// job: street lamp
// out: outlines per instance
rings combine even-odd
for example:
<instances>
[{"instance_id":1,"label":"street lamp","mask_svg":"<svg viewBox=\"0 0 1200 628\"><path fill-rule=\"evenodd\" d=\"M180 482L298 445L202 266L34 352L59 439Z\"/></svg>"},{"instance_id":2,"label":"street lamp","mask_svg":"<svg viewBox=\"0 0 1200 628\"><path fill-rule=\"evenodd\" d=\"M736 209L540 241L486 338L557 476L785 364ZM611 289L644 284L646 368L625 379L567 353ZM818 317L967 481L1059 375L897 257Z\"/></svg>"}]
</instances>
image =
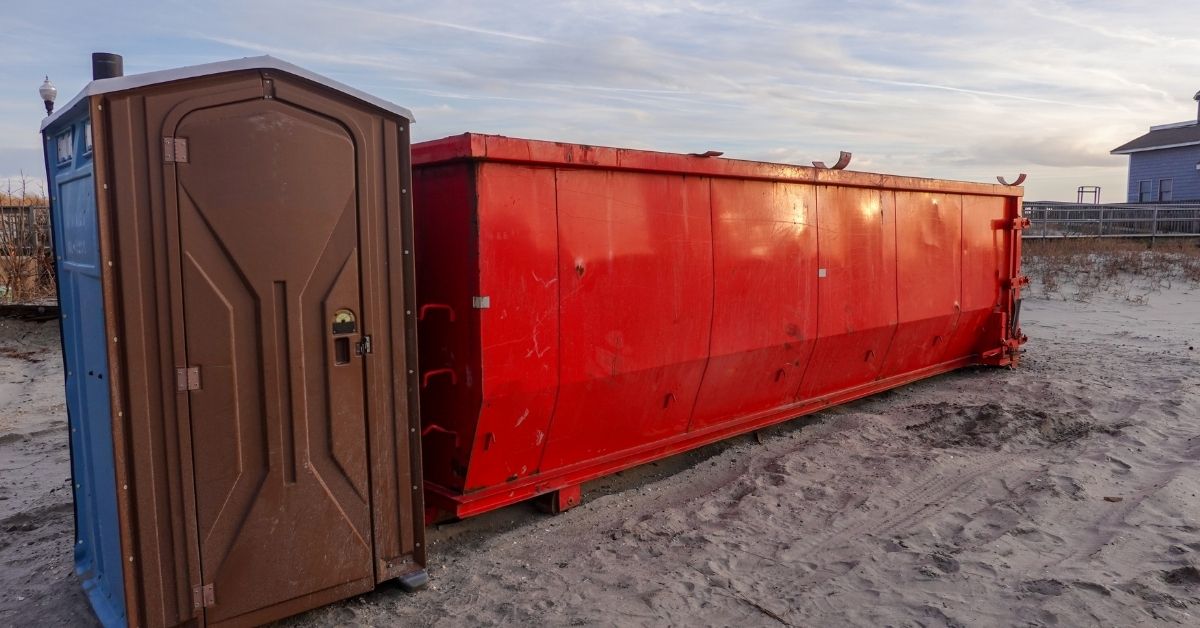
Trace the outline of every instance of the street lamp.
<instances>
[{"instance_id":1,"label":"street lamp","mask_svg":"<svg viewBox=\"0 0 1200 628\"><path fill-rule=\"evenodd\" d=\"M44 82L39 89L39 93L43 100L48 117L53 112L54 102L58 92L57 88L49 81L48 76L46 76Z\"/></svg>"}]
</instances>

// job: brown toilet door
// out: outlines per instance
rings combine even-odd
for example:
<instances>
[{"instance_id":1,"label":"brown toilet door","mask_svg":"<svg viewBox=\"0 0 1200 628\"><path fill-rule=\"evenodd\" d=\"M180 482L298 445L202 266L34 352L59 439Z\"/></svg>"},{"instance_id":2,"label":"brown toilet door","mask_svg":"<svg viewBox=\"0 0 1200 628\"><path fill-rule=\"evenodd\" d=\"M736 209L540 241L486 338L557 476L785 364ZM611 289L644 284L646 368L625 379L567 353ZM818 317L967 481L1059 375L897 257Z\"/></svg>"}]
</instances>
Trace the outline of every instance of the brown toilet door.
<instances>
[{"instance_id":1,"label":"brown toilet door","mask_svg":"<svg viewBox=\"0 0 1200 628\"><path fill-rule=\"evenodd\" d=\"M366 386L359 256L357 222L361 198L354 138L334 120L274 99L256 99L193 110L179 121L173 136L186 142L186 157L175 164L186 365L196 369L188 396L204 614L210 624L238 618L240 623L272 618L372 588L374 578L365 410L371 390Z\"/></svg>"}]
</instances>

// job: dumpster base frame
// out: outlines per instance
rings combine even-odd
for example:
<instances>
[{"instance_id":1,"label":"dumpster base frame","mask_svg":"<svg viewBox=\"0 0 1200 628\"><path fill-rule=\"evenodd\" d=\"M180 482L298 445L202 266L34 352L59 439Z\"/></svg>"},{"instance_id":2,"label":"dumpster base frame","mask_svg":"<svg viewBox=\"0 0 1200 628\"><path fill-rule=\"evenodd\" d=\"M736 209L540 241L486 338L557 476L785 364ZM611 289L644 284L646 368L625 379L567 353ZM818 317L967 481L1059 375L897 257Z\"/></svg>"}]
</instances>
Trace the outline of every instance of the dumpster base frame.
<instances>
[{"instance_id":1,"label":"dumpster base frame","mask_svg":"<svg viewBox=\"0 0 1200 628\"><path fill-rule=\"evenodd\" d=\"M980 354L972 355L870 382L766 412L747 416L700 430L685 433L644 446L522 478L503 485L464 493L427 481L425 487L426 505L454 518L465 518L574 486L647 463L817 412L828 407L859 399L921 380L970 366L1015 366L1018 356L1016 348L1000 356L986 357Z\"/></svg>"}]
</instances>

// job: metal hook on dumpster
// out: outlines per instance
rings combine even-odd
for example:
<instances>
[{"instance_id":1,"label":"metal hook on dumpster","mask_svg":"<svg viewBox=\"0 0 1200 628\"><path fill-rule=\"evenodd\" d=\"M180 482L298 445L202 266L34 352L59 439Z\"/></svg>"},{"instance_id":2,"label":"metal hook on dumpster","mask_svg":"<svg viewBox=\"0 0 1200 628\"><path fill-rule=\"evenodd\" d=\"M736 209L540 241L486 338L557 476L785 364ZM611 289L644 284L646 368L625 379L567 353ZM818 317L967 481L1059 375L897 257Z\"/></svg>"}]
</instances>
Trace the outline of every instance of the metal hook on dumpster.
<instances>
[{"instance_id":1,"label":"metal hook on dumpster","mask_svg":"<svg viewBox=\"0 0 1200 628\"><path fill-rule=\"evenodd\" d=\"M443 375L449 375L452 385L457 385L457 376L454 370L450 368L441 368L427 371L423 374L422 383L422 388L428 388L431 379L436 376Z\"/></svg>"},{"instance_id":2,"label":"metal hook on dumpster","mask_svg":"<svg viewBox=\"0 0 1200 628\"><path fill-rule=\"evenodd\" d=\"M454 441L454 446L457 448L459 444L458 432L444 428L437 424L431 424L422 430L422 437L428 436L430 433L435 432L447 434L453 437Z\"/></svg>"},{"instance_id":3,"label":"metal hook on dumpster","mask_svg":"<svg viewBox=\"0 0 1200 628\"><path fill-rule=\"evenodd\" d=\"M1006 186L1018 186L1022 184L1026 179L1027 175L1024 173L1020 173L1014 182L1010 183L1002 176L997 176L996 178L999 183Z\"/></svg>"},{"instance_id":4,"label":"metal hook on dumpster","mask_svg":"<svg viewBox=\"0 0 1200 628\"><path fill-rule=\"evenodd\" d=\"M812 163L814 167L824 169L843 170L848 166L852 157L852 153L845 151L840 151L839 157L836 163L831 166L826 166L825 162L821 161L813 161Z\"/></svg>"}]
</instances>

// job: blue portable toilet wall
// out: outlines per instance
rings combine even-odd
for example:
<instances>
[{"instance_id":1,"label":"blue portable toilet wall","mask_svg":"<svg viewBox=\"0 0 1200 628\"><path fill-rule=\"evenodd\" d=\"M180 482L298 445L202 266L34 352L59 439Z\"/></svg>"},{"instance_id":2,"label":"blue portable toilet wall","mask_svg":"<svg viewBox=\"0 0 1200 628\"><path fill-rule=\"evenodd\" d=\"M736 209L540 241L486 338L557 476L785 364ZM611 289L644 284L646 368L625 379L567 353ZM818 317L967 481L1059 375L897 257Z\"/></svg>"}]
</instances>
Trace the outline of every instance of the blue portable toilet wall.
<instances>
[{"instance_id":1,"label":"blue portable toilet wall","mask_svg":"<svg viewBox=\"0 0 1200 628\"><path fill-rule=\"evenodd\" d=\"M126 625L122 557L118 519L112 419L109 386L107 339L105 328L90 119L85 98L43 130L48 182L51 193L51 221L56 264L66 382L66 400L70 437L76 531L74 551L75 567L95 612L104 626Z\"/></svg>"}]
</instances>

